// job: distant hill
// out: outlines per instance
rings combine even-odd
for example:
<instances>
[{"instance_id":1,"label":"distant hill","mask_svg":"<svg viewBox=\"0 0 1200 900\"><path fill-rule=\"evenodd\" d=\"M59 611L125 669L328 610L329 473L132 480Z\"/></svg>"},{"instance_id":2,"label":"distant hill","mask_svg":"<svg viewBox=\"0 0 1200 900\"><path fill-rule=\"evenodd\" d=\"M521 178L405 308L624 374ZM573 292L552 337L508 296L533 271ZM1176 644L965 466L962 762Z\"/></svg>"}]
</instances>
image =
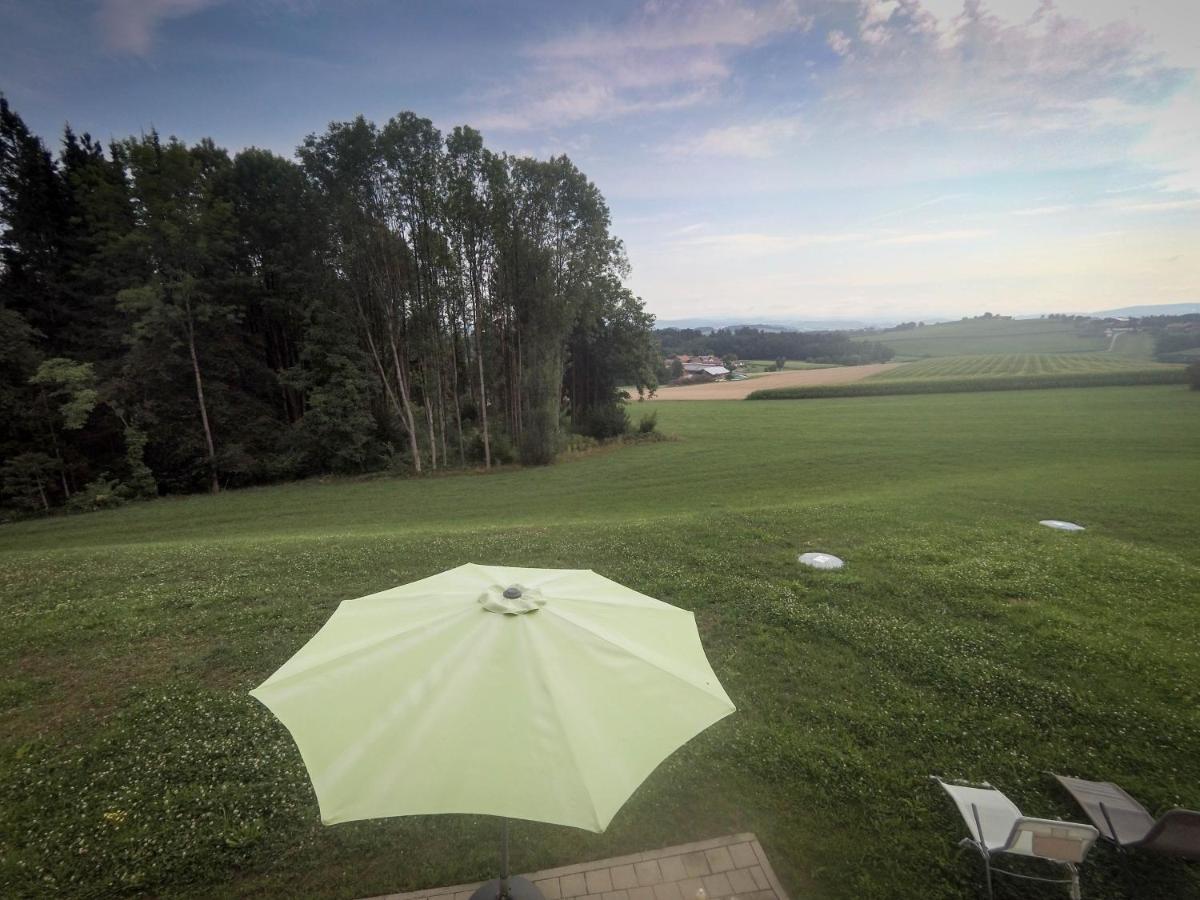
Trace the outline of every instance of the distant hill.
<instances>
[{"instance_id":1,"label":"distant hill","mask_svg":"<svg viewBox=\"0 0 1200 900\"><path fill-rule=\"evenodd\" d=\"M1016 319L996 317L988 319L975 318L871 335L869 339L878 341L892 348L898 356L914 358L1018 353L1045 354L1104 351L1110 344L1099 322L1081 323L1051 319Z\"/></svg>"},{"instance_id":2,"label":"distant hill","mask_svg":"<svg viewBox=\"0 0 1200 900\"><path fill-rule=\"evenodd\" d=\"M753 323L737 319L717 317L696 317L674 320L658 320L655 327L705 330L749 328L767 332L808 331L851 331L874 326L879 327L881 323L839 319L821 320L786 319L768 323ZM888 325L895 324L889 320Z\"/></svg>"},{"instance_id":3,"label":"distant hill","mask_svg":"<svg viewBox=\"0 0 1200 900\"><path fill-rule=\"evenodd\" d=\"M1200 314L1200 303L1193 302L1189 303L1161 304L1157 305L1139 305L1101 311L1088 314L1098 318L1121 317L1166 316L1177 315Z\"/></svg>"}]
</instances>

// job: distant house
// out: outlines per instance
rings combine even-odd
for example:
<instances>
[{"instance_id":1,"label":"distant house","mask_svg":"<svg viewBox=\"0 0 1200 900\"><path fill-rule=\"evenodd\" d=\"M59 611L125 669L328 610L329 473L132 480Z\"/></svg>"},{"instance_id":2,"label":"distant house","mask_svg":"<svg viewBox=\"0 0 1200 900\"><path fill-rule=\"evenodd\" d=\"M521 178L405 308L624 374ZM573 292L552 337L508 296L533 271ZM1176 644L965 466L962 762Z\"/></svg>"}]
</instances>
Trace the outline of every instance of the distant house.
<instances>
[{"instance_id":1,"label":"distant house","mask_svg":"<svg viewBox=\"0 0 1200 900\"><path fill-rule=\"evenodd\" d=\"M713 377L718 377L727 376L730 370L719 364L714 365L697 362L689 362L683 364L685 373L694 375L699 374L706 374Z\"/></svg>"},{"instance_id":2,"label":"distant house","mask_svg":"<svg viewBox=\"0 0 1200 900\"><path fill-rule=\"evenodd\" d=\"M711 355L704 355L692 356L685 354L678 354L666 358L665 363L668 365L677 359L684 365L693 364L708 366L723 366L723 360L719 357Z\"/></svg>"}]
</instances>

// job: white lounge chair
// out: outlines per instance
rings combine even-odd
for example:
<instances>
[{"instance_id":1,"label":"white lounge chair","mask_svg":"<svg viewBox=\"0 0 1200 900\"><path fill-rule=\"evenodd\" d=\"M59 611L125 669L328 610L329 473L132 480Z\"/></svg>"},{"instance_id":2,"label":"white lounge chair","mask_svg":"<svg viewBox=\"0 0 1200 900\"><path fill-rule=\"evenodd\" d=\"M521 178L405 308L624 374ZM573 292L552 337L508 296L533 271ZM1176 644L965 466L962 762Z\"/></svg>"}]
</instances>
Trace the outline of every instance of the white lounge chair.
<instances>
[{"instance_id":1,"label":"white lounge chair","mask_svg":"<svg viewBox=\"0 0 1200 900\"><path fill-rule=\"evenodd\" d=\"M1089 825L1023 816L1019 810L1005 795L988 784L976 785L947 782L936 776L929 776L952 797L972 837L960 841L960 846L974 848L984 860L988 898L993 898L992 873L1045 882L1069 884L1071 900L1080 900L1080 888L1077 868L1099 836L1097 829ZM999 854L1010 854L1041 859L1064 866L1070 875L1067 879L1045 878L992 867L993 857Z\"/></svg>"}]
</instances>

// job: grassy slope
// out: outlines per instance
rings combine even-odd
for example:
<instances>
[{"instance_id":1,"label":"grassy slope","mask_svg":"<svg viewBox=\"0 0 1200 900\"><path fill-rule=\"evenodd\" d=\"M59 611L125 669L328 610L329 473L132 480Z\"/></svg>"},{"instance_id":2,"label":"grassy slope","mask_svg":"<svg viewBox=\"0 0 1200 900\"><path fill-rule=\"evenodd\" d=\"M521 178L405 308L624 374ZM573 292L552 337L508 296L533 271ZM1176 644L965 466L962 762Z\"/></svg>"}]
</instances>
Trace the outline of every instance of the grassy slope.
<instances>
[{"instance_id":1,"label":"grassy slope","mask_svg":"<svg viewBox=\"0 0 1200 900\"><path fill-rule=\"evenodd\" d=\"M929 357L1021 353L1066 353L1107 350L1110 341L1102 335L1080 336L1074 323L1049 320L970 319L965 321L945 323L904 331L887 333L870 337L893 348L900 357ZM1140 349L1140 344L1135 341L1132 345Z\"/></svg>"},{"instance_id":2,"label":"grassy slope","mask_svg":"<svg viewBox=\"0 0 1200 900\"><path fill-rule=\"evenodd\" d=\"M1154 336L1148 332L1121 333L1110 343L1111 348L1110 353L1115 356L1143 360L1153 360L1155 353L1155 343Z\"/></svg>"},{"instance_id":3,"label":"grassy slope","mask_svg":"<svg viewBox=\"0 0 1200 900\"><path fill-rule=\"evenodd\" d=\"M0 698L0 895L58 890L71 897L148 889L162 895L359 896L483 877L494 864L493 826L464 816L322 826L288 734L244 694L315 632L339 601L470 561L589 568L696 612L709 656L740 711L690 743L652 775L602 836L523 823L514 830L514 867L525 870L742 830L757 830L785 882L798 896L959 898L972 884L975 863L952 850L961 828L923 776L932 772L994 781L1030 813L1076 815L1041 772L1049 768L1117 780L1152 807L1200 805L1200 653L1194 638L1200 619L1200 395L1177 387L833 400L820 404L660 404L660 426L682 439L603 453L543 470L436 479L316 483L144 504L108 513L0 528L1 664L9 675ZM1098 851L1084 870L1086 896L1200 896L1200 874L1173 861L1131 858L1128 881L1111 853ZM794 555L814 547L847 557L845 573L800 571ZM1088 533L1065 536L1034 524L1050 515L1085 522ZM1021 886L1020 896L1059 896Z\"/></svg>"}]
</instances>

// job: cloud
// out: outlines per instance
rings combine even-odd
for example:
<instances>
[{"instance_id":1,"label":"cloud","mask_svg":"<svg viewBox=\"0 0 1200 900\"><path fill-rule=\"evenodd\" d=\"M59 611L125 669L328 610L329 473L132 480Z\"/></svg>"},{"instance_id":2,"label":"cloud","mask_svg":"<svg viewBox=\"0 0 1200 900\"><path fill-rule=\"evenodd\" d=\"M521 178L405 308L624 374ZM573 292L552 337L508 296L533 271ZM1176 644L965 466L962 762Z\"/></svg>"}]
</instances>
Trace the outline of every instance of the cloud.
<instances>
[{"instance_id":1,"label":"cloud","mask_svg":"<svg viewBox=\"0 0 1200 900\"><path fill-rule=\"evenodd\" d=\"M758 159L767 158L781 152L785 145L801 133L800 121L794 117L784 117L743 125L737 125L707 130L694 144L683 148L684 153L695 155Z\"/></svg>"},{"instance_id":2,"label":"cloud","mask_svg":"<svg viewBox=\"0 0 1200 900\"><path fill-rule=\"evenodd\" d=\"M1200 198L1192 198L1117 204L1112 207L1121 212L1151 213L1156 212L1172 212L1182 210L1193 210L1200 209Z\"/></svg>"},{"instance_id":3,"label":"cloud","mask_svg":"<svg viewBox=\"0 0 1200 900\"><path fill-rule=\"evenodd\" d=\"M958 192L960 193L941 194L901 208L889 210L872 216L865 222L871 223L899 216L907 215L920 210L942 205L967 198L969 194Z\"/></svg>"},{"instance_id":4,"label":"cloud","mask_svg":"<svg viewBox=\"0 0 1200 900\"><path fill-rule=\"evenodd\" d=\"M153 50L158 31L164 22L174 19L183 19L215 7L229 4L231 0L99 0L99 7L94 15L104 46L110 51L144 57ZM262 5L298 14L313 14L318 0L261 0Z\"/></svg>"},{"instance_id":5,"label":"cloud","mask_svg":"<svg viewBox=\"0 0 1200 900\"><path fill-rule=\"evenodd\" d=\"M489 97L490 111L474 117L482 126L518 130L575 122L604 120L633 113L655 112L692 106L715 97L719 86L732 76L731 58L740 51L809 27L812 19L801 14L797 0L705 0L698 2L647 0L634 16L618 26L607 28L588 27L529 47L525 53L531 68L513 89Z\"/></svg>"},{"instance_id":6,"label":"cloud","mask_svg":"<svg viewBox=\"0 0 1200 900\"><path fill-rule=\"evenodd\" d=\"M623 93L609 85L581 81L564 87L533 100L522 107L478 115L474 119L478 127L522 131L536 126L573 124L582 121L596 121L624 115L662 111L696 105L708 95L703 87L681 92L672 92L658 96L631 96Z\"/></svg>"},{"instance_id":7,"label":"cloud","mask_svg":"<svg viewBox=\"0 0 1200 900\"><path fill-rule=\"evenodd\" d=\"M166 20L187 17L208 8L219 5L227 0L103 0L96 14L96 21L106 46L112 51L145 57L152 49L157 28Z\"/></svg>"},{"instance_id":8,"label":"cloud","mask_svg":"<svg viewBox=\"0 0 1200 900\"><path fill-rule=\"evenodd\" d=\"M681 232L676 232L678 239L669 242L670 246L682 249L702 249L707 252L717 251L736 256L759 256L791 253L808 248L836 245L910 245L970 241L991 236L996 232L989 229L955 229L932 231L900 232L893 230L788 233L744 232L686 236Z\"/></svg>"},{"instance_id":9,"label":"cloud","mask_svg":"<svg viewBox=\"0 0 1200 900\"><path fill-rule=\"evenodd\" d=\"M1050 205L1018 209L1012 211L1012 215L1030 217L1053 215L1069 211L1077 207L1069 204L1061 204L1059 205Z\"/></svg>"},{"instance_id":10,"label":"cloud","mask_svg":"<svg viewBox=\"0 0 1200 900\"><path fill-rule=\"evenodd\" d=\"M906 245L936 243L951 241L969 241L990 236L995 232L985 229L960 229L926 232L917 232L894 235L878 239L875 243L883 245L902 244Z\"/></svg>"},{"instance_id":11,"label":"cloud","mask_svg":"<svg viewBox=\"0 0 1200 900\"><path fill-rule=\"evenodd\" d=\"M1154 111L1147 127L1133 149L1133 157L1167 171L1162 184L1169 189L1200 192L1200 85L1193 83L1188 89L1173 97L1169 103Z\"/></svg>"},{"instance_id":12,"label":"cloud","mask_svg":"<svg viewBox=\"0 0 1200 900\"><path fill-rule=\"evenodd\" d=\"M685 237L668 242L668 246L681 250L701 250L707 260L715 253L727 257L758 257L794 253L805 248L829 245L861 243L869 240L871 235L863 233L834 232L826 233L777 234L761 232L736 232L730 233Z\"/></svg>"},{"instance_id":13,"label":"cloud","mask_svg":"<svg viewBox=\"0 0 1200 900\"><path fill-rule=\"evenodd\" d=\"M849 53L852 43L850 39L845 33L838 29L834 29L829 32L826 37L826 43L834 53L840 56L845 56Z\"/></svg>"},{"instance_id":14,"label":"cloud","mask_svg":"<svg viewBox=\"0 0 1200 900\"><path fill-rule=\"evenodd\" d=\"M858 0L858 14L851 26L829 31L826 39L845 59L834 76L828 80L827 108L882 130L934 124L964 131L1001 132L1014 135L1103 126L1107 124L1132 125L1145 119L1145 108L1162 101L1185 82L1184 71L1167 65L1149 46L1145 32L1126 22L1092 23L1058 13L1050 2L1041 4L1029 18L1014 23L1001 18L977 0L963 4L962 11L952 19L939 19L917 0Z\"/></svg>"},{"instance_id":15,"label":"cloud","mask_svg":"<svg viewBox=\"0 0 1200 900\"><path fill-rule=\"evenodd\" d=\"M532 55L547 58L574 59L604 57L624 58L640 53L676 50L680 48L745 47L754 46L778 34L810 26L813 18L802 14L797 0L772 0L753 2L742 0L675 0L668 2L649 1L625 25L610 29L585 28L573 34L549 41L533 49Z\"/></svg>"}]
</instances>

